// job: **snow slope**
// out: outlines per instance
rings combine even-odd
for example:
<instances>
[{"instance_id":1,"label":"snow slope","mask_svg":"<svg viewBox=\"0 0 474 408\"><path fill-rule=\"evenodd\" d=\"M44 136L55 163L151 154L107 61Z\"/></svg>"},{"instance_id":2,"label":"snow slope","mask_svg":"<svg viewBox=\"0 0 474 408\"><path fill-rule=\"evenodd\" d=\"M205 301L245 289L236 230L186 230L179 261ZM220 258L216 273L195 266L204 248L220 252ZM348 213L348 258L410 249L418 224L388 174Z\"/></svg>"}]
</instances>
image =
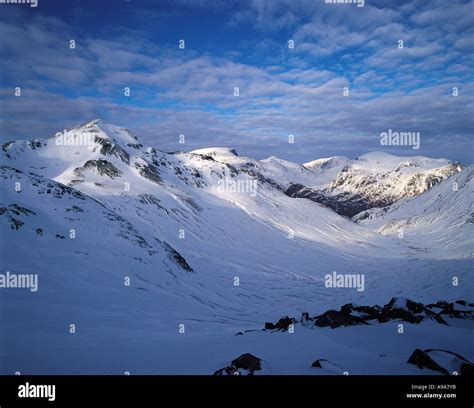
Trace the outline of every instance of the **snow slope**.
<instances>
[{"instance_id":1,"label":"snow slope","mask_svg":"<svg viewBox=\"0 0 474 408\"><path fill-rule=\"evenodd\" d=\"M473 182L474 166L470 165L461 172L437 185L420 195L403 199L388 207L369 210L356 216L357 220L384 235L398 235L402 232L404 240L420 248L420 252L429 252L430 257L439 257L444 259L460 257L472 258L474 245L474 225L473 198L474 186Z\"/></svg>"},{"instance_id":2,"label":"snow slope","mask_svg":"<svg viewBox=\"0 0 474 408\"><path fill-rule=\"evenodd\" d=\"M413 348L447 348L472 360L472 322L455 320L449 328L427 322L412 328L401 338L396 332L396 322L375 326L296 331L292 334L256 332L235 336L241 330L262 328L265 322L304 312L318 313L351 302L362 304L386 303L392 296L401 295L422 302L467 299L473 294L469 231L457 224L446 234L466 241L455 252L436 255L390 235L379 233L377 225L355 222L312 200L292 198L283 192L293 182L316 186L338 178L337 163L324 171L324 162L312 166L295 164L274 157L260 161L244 157L225 147L169 154L152 147L144 147L128 130L97 120L69 130L53 139L4 143L0 174L0 233L2 237L0 253L5 272L38 274L40 290L34 293L20 289L1 289L0 373L116 373L211 374L245 351L254 353L264 360L264 374L325 374L311 368L311 359L326 358L353 373L419 373L417 368L405 364ZM333 272L365 275L365 290L325 287L325 276ZM416 162L429 163L416 170L445 177L453 169L448 162L416 158ZM392 164L376 169L379 176L394 171ZM454 275L466 283L455 288L451 284ZM351 172L370 172L371 165L364 170L354 168ZM76 334L69 333L70 324L76 324Z\"/></svg>"}]
</instances>

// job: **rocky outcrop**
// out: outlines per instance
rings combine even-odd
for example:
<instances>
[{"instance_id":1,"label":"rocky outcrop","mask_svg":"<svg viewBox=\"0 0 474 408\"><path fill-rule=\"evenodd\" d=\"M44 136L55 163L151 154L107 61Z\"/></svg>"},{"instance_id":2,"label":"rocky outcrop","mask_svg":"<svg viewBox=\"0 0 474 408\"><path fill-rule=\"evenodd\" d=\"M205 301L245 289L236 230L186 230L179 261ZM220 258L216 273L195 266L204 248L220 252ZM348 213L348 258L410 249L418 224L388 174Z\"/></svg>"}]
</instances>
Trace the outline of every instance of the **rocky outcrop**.
<instances>
[{"instance_id":1,"label":"rocky outcrop","mask_svg":"<svg viewBox=\"0 0 474 408\"><path fill-rule=\"evenodd\" d=\"M338 310L328 310L320 315L312 316L307 312L303 312L299 320L286 316L279 319L277 323L266 322L263 330L280 331L287 331L290 324L299 324L303 327L311 328L316 327L326 327L335 328L358 325L365 325L379 323L384 323L390 321L405 321L414 324L418 324L425 320L432 320L440 324L448 325L447 321L440 315L443 314L453 318L470 318L473 312L474 304L461 300L451 303L441 301L426 306L420 303L401 297L394 297L387 304L382 307L378 305L368 306L355 305L351 303L345 304Z\"/></svg>"},{"instance_id":2,"label":"rocky outcrop","mask_svg":"<svg viewBox=\"0 0 474 408\"><path fill-rule=\"evenodd\" d=\"M183 256L176 251L173 247L166 242L163 242L163 246L167 252L170 258L174 260L176 264L187 272L194 272L192 268L189 265Z\"/></svg>"},{"instance_id":3,"label":"rocky outcrop","mask_svg":"<svg viewBox=\"0 0 474 408\"><path fill-rule=\"evenodd\" d=\"M447 322L438 314L432 311L420 303L415 302L405 298L400 297L396 298L392 298L388 304L384 306L377 320L381 323L396 319L406 321L410 323L419 323L425 319L432 319L441 324L447 325Z\"/></svg>"},{"instance_id":4,"label":"rocky outcrop","mask_svg":"<svg viewBox=\"0 0 474 408\"><path fill-rule=\"evenodd\" d=\"M283 317L278 322L274 324L270 322L266 322L264 330L269 330L286 331L290 325L295 323L297 321L293 318L291 318L287 316Z\"/></svg>"},{"instance_id":5,"label":"rocky outcrop","mask_svg":"<svg viewBox=\"0 0 474 408\"><path fill-rule=\"evenodd\" d=\"M417 365L416 366L421 369L426 368L447 375L474 375L474 365L462 356L456 353L450 351L438 349L425 349L427 350L416 349L412 354L406 363Z\"/></svg>"},{"instance_id":6,"label":"rocky outcrop","mask_svg":"<svg viewBox=\"0 0 474 408\"><path fill-rule=\"evenodd\" d=\"M431 310L441 315L446 315L453 318L473 318L474 314L474 303L469 303L463 300L459 300L451 303L444 301L439 301L436 303L427 305L426 307Z\"/></svg>"},{"instance_id":7,"label":"rocky outcrop","mask_svg":"<svg viewBox=\"0 0 474 408\"><path fill-rule=\"evenodd\" d=\"M219 370L215 371L213 375L254 375L255 371L261 370L261 359L249 353L245 353L240 356L232 361L230 365Z\"/></svg>"},{"instance_id":8,"label":"rocky outcrop","mask_svg":"<svg viewBox=\"0 0 474 408\"><path fill-rule=\"evenodd\" d=\"M311 365L312 368L315 368L322 369L328 372L335 374L341 374L343 373L343 369L337 365L326 359L319 359L314 361Z\"/></svg>"},{"instance_id":9,"label":"rocky outcrop","mask_svg":"<svg viewBox=\"0 0 474 408\"><path fill-rule=\"evenodd\" d=\"M329 327L333 328L357 325L368 325L367 321L361 317L355 316L349 313L345 313L341 311L329 310L321 315L314 318L314 325L320 327Z\"/></svg>"},{"instance_id":10,"label":"rocky outcrop","mask_svg":"<svg viewBox=\"0 0 474 408\"><path fill-rule=\"evenodd\" d=\"M36 213L24 207L20 206L16 204L11 204L6 207L0 207L0 216L5 216L7 219L11 229L16 230L20 229L25 223L16 217L36 215Z\"/></svg>"},{"instance_id":11,"label":"rocky outcrop","mask_svg":"<svg viewBox=\"0 0 474 408\"><path fill-rule=\"evenodd\" d=\"M101 176L105 175L113 179L122 175L122 172L116 168L113 164L106 160L101 159L97 160L89 160L81 167L75 168L74 172L77 177L83 178L84 170L90 170L97 174Z\"/></svg>"},{"instance_id":12,"label":"rocky outcrop","mask_svg":"<svg viewBox=\"0 0 474 408\"><path fill-rule=\"evenodd\" d=\"M94 141L102 146L100 152L102 154L106 156L114 156L120 159L123 163L130 164L130 157L129 153L117 144L112 142L108 139L97 136L95 136Z\"/></svg>"},{"instance_id":13,"label":"rocky outcrop","mask_svg":"<svg viewBox=\"0 0 474 408\"><path fill-rule=\"evenodd\" d=\"M300 184L291 184L284 192L287 196L295 198L305 198L317 203L321 204L331 209L340 215L350 218L370 208L375 207L372 203L355 194L343 193L331 196L321 191L306 187Z\"/></svg>"}]
</instances>

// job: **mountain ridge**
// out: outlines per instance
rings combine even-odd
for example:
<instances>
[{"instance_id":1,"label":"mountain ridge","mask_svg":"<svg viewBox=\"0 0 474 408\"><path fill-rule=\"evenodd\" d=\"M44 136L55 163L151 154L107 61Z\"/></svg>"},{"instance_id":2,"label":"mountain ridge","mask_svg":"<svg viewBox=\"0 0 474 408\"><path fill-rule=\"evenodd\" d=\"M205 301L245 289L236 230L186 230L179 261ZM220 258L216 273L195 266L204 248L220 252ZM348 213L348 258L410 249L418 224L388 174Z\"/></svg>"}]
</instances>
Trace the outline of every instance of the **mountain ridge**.
<instances>
[{"instance_id":1,"label":"mountain ridge","mask_svg":"<svg viewBox=\"0 0 474 408\"><path fill-rule=\"evenodd\" d=\"M115 164L104 162L115 156L126 164L130 164L130 157L135 157L133 165L151 180L159 181L157 162L161 160L189 173L196 175L202 165L189 159L194 156L208 162L212 161L224 164L231 173L244 173L263 182L273 184L293 198L306 198L327 206L342 215L351 217L362 211L375 207L383 207L393 203L404 197L418 195L444 179L462 170L462 164L444 159L432 159L421 156L406 157L380 152L370 152L354 160L338 156L314 160L302 165L272 156L266 159L257 160L241 156L232 148L214 147L168 154L153 147L144 147L130 131L99 119L98 118L55 135L55 146L60 139L69 143L62 143L54 148L52 139L35 139L31 141L14 141L3 144L2 149L6 159L14 159L33 150L45 152L45 156L51 158L64 157L64 161L77 162L75 168L59 170L60 174L49 173L45 176L65 181L68 177L63 173L74 172L80 175L86 169L90 169L117 177L124 173ZM35 167L43 171L47 164L43 162ZM219 170L221 177L233 177ZM77 150L66 155L68 148ZM30 159L38 159L38 155L30 155Z\"/></svg>"}]
</instances>

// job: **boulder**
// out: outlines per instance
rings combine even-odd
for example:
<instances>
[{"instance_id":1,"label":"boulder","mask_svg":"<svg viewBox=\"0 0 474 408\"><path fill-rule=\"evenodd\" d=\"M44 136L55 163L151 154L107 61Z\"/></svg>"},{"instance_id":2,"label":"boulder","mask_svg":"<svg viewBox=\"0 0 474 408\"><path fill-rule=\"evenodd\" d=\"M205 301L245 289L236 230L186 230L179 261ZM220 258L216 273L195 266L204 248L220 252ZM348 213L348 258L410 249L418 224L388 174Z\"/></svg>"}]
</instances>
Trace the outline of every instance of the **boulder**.
<instances>
[{"instance_id":1,"label":"boulder","mask_svg":"<svg viewBox=\"0 0 474 408\"><path fill-rule=\"evenodd\" d=\"M412 354L406 363L417 365L419 369L426 368L440 372L446 375L451 375L455 372L460 375L474 375L474 365L462 356L456 353L447 350L437 349L425 349L427 350L416 349Z\"/></svg>"},{"instance_id":2,"label":"boulder","mask_svg":"<svg viewBox=\"0 0 474 408\"><path fill-rule=\"evenodd\" d=\"M319 359L315 361L314 361L311 366L311 367L316 368L322 368L321 362L324 361L329 361L325 359Z\"/></svg>"},{"instance_id":3,"label":"boulder","mask_svg":"<svg viewBox=\"0 0 474 408\"><path fill-rule=\"evenodd\" d=\"M261 359L249 353L246 353L233 360L229 366L225 367L214 372L213 376L214 375L220 376L221 375L241 375L246 373L248 375L253 375L255 371L261 370Z\"/></svg>"},{"instance_id":4,"label":"boulder","mask_svg":"<svg viewBox=\"0 0 474 408\"><path fill-rule=\"evenodd\" d=\"M320 327L328 327L335 328L343 326L364 325L369 325L363 318L359 317L333 310L329 310L321 315L314 318L315 322L314 325Z\"/></svg>"},{"instance_id":5,"label":"boulder","mask_svg":"<svg viewBox=\"0 0 474 408\"><path fill-rule=\"evenodd\" d=\"M283 331L287 330L290 325L295 323L297 321L293 318L291 318L287 316L286 316L282 318L275 324L268 322L265 323L265 330L279 330Z\"/></svg>"},{"instance_id":6,"label":"boulder","mask_svg":"<svg viewBox=\"0 0 474 408\"><path fill-rule=\"evenodd\" d=\"M238 369L243 369L248 371L253 374L254 371L261 370L261 359L249 353L246 353L233 360L231 364Z\"/></svg>"},{"instance_id":7,"label":"boulder","mask_svg":"<svg viewBox=\"0 0 474 408\"><path fill-rule=\"evenodd\" d=\"M330 361L326 359L318 359L312 363L311 367L315 368L322 369L327 373L332 374L341 374L343 373L343 369Z\"/></svg>"},{"instance_id":8,"label":"boulder","mask_svg":"<svg viewBox=\"0 0 474 408\"><path fill-rule=\"evenodd\" d=\"M445 375L449 375L449 372L444 368L440 366L430 357L428 353L420 349L416 349L412 354L406 363L417 365L419 369L426 368L440 372Z\"/></svg>"},{"instance_id":9,"label":"boulder","mask_svg":"<svg viewBox=\"0 0 474 408\"><path fill-rule=\"evenodd\" d=\"M417 324L426 318L432 319L441 324L448 325L446 321L438 314L425 307L422 303L418 303L402 297L393 297L389 303L385 305L379 315L378 320L381 323L391 320L398 319Z\"/></svg>"},{"instance_id":10,"label":"boulder","mask_svg":"<svg viewBox=\"0 0 474 408\"><path fill-rule=\"evenodd\" d=\"M444 301L439 301L433 304L425 306L432 311L434 311L439 314L446 315L453 318L471 318L474 313L474 305L463 300L458 300L458 301L451 303Z\"/></svg>"},{"instance_id":11,"label":"boulder","mask_svg":"<svg viewBox=\"0 0 474 408\"><path fill-rule=\"evenodd\" d=\"M351 303L341 306L340 312L347 315L351 315L360 317L366 320L370 320L377 319L380 315L382 309L379 305L369 306L364 306L354 305Z\"/></svg>"}]
</instances>

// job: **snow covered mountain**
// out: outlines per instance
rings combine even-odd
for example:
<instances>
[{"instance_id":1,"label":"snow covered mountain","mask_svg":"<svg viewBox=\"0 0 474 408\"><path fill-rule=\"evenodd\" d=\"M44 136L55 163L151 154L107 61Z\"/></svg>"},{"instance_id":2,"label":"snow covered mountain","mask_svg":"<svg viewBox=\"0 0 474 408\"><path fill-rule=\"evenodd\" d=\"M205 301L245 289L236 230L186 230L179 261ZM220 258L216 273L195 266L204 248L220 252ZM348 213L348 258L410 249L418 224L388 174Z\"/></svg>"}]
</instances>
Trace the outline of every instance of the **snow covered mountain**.
<instances>
[{"instance_id":1,"label":"snow covered mountain","mask_svg":"<svg viewBox=\"0 0 474 408\"><path fill-rule=\"evenodd\" d=\"M113 179L124 178L124 165L139 171L140 175L153 181L160 183L159 166L174 166L173 181L182 169L187 176L177 178L199 186L215 184L215 179L229 176L246 175L264 184L270 184L292 197L304 197L328 206L340 214L353 216L362 211L375 207L384 207L404 198L418 195L450 176L462 170L462 165L443 159L431 159L424 157L399 157L379 152L366 154L354 160L338 157L317 160L301 165L273 157L261 161L239 156L235 150L227 148L206 148L187 153L167 154L154 148L145 149L128 130L95 119L86 124L62 133L53 139L5 143L2 148L7 159L26 162L29 170L39 171L44 175L65 183L74 185L90 179L83 173L94 173L99 176L106 175ZM207 169L215 177L199 182L199 171ZM339 206L343 206L345 210L339 210ZM113 163L118 160L119 167Z\"/></svg>"},{"instance_id":2,"label":"snow covered mountain","mask_svg":"<svg viewBox=\"0 0 474 408\"><path fill-rule=\"evenodd\" d=\"M337 157L300 165L273 157L261 161L239 156L234 149L216 148L170 153L142 145L131 132L98 119L45 139L9 142L2 145L0 176L0 255L6 272L39 275L39 291L1 290L0 372L119 373L211 374L248 351L262 359L264 373L315 374L311 362L319 356L352 373L419 373L419 368L405 364L414 349L448 349L470 359L474 357L469 339L472 334L471 320L448 316L449 326L425 320L400 338L391 319L410 312L407 302L386 303L396 295L428 304L443 299L452 302L472 296L472 220L469 216L472 194L471 169L442 159L400 158L375 152L353 160ZM332 325L342 317L334 311L326 315L322 312L349 304L387 304L386 316L397 305L401 305L385 325L359 322L360 312L344 309L342 320L352 326L332 329L320 325L329 319ZM316 329L300 330L299 322L294 332L268 333L260 330L265 322L303 313L320 313ZM364 275L364 289L326 284L328 274ZM364 349L364 338L370 330L371 349ZM402 224L406 239L393 234ZM454 275L465 284L453 287L451 283ZM460 189L451 195L454 180ZM425 246L413 245L427 238ZM313 319L309 314L301 328Z\"/></svg>"},{"instance_id":3,"label":"snow covered mountain","mask_svg":"<svg viewBox=\"0 0 474 408\"><path fill-rule=\"evenodd\" d=\"M211 157L216 161L228 164L257 177L271 182L289 196L296 198L306 198L329 207L341 215L352 217L361 212L376 207L385 207L405 197L412 197L420 194L463 169L461 164L442 159L432 159L424 157L400 157L380 152L368 153L354 160L343 157L336 157L320 159L301 165L273 157L259 161L247 158L238 157L235 150L223 148L211 148L194 151L204 157Z\"/></svg>"},{"instance_id":4,"label":"snow covered mountain","mask_svg":"<svg viewBox=\"0 0 474 408\"><path fill-rule=\"evenodd\" d=\"M399 157L380 152L366 154L354 160L338 157L317 160L304 165L321 176L323 180L318 180L315 186L296 184L289 186L286 192L289 196L309 199L326 205L333 209L340 214L351 217L365 210L376 207L385 207L403 198L415 196L422 193L443 180L462 170L462 165L443 159L431 159L424 157Z\"/></svg>"},{"instance_id":5,"label":"snow covered mountain","mask_svg":"<svg viewBox=\"0 0 474 408\"><path fill-rule=\"evenodd\" d=\"M384 235L397 235L402 234L404 240L408 240L424 252L431 252L431 256L440 257L446 259L450 257L473 257L474 233L473 184L474 166L470 165L461 172L450 178L443 181L421 195L405 198L388 207L382 208L375 208L358 214L355 219Z\"/></svg>"}]
</instances>

